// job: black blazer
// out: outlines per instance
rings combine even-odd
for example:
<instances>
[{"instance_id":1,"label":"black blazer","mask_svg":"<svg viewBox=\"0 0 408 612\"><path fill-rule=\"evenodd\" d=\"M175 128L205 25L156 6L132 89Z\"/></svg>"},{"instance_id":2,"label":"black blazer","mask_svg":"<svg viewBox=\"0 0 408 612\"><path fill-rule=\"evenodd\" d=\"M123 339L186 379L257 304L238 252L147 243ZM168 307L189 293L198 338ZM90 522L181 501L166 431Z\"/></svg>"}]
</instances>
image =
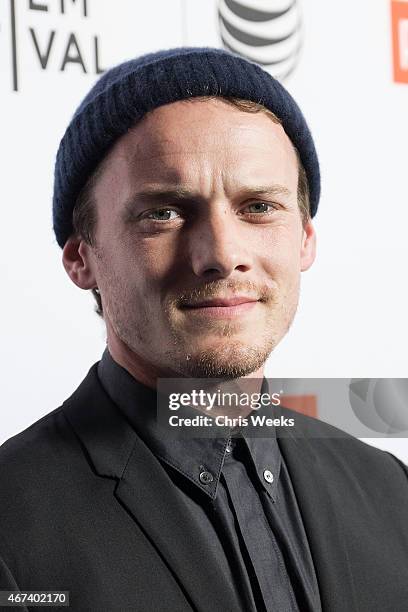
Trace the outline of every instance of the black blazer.
<instances>
[{"instance_id":1,"label":"black blazer","mask_svg":"<svg viewBox=\"0 0 408 612\"><path fill-rule=\"evenodd\" d=\"M80 386L64 404L0 447L0 590L70 590L71 610L158 612L234 612L242 609L211 555L210 550L190 516L176 503L172 494L173 486L165 470L137 435L107 395L99 382L95 363ZM295 416L297 429L305 433L306 438L278 437L279 445L288 467L303 519L316 571L324 612L405 612L408 608L408 469L393 456L347 436L333 438L321 437L338 431L326 424L282 408L282 415Z\"/></svg>"}]
</instances>

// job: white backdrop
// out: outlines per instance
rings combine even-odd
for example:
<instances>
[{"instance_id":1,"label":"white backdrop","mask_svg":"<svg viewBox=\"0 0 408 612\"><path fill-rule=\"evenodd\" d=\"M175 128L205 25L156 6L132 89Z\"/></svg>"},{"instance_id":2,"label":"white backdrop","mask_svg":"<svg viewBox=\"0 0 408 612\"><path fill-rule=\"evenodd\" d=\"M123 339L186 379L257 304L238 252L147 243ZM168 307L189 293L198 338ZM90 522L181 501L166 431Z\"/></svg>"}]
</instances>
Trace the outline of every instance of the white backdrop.
<instances>
[{"instance_id":1,"label":"white backdrop","mask_svg":"<svg viewBox=\"0 0 408 612\"><path fill-rule=\"evenodd\" d=\"M62 267L61 252L52 233L51 208L54 157L62 134L75 108L96 79L99 70L150 50L181 45L206 45L222 47L216 0L0 0L0 131L2 228L0 245L3 277L1 308L2 341L0 348L2 384L0 443L61 404L100 357L105 344L104 325L93 312L93 297L72 284ZM393 78L391 0L344 0L340 3L321 0L298 0L303 22L301 51L295 71L284 81L306 116L315 139L322 167L322 198L315 224L318 232L318 258L312 269L304 275L299 311L291 331L267 362L266 376L272 377L407 377L408 313L407 275L408 243L406 236L408 224L406 169L408 133L408 83L396 83ZM408 462L408 440L372 440L378 446L385 445ZM262 9L283 6L287 0L241 0L239 4ZM405 41L401 37L400 54L408 53L408 27ZM13 50L17 71L13 68Z\"/></svg>"}]
</instances>

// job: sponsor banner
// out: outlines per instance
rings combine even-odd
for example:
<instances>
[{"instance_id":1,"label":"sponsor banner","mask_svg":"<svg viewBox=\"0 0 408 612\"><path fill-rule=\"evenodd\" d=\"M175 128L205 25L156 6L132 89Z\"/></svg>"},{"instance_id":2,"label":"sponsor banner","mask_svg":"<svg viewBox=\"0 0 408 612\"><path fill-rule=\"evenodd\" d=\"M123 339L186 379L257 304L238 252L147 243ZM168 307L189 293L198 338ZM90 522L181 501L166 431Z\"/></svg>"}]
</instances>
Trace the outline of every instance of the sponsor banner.
<instances>
[{"instance_id":1,"label":"sponsor banner","mask_svg":"<svg viewBox=\"0 0 408 612\"><path fill-rule=\"evenodd\" d=\"M182 14L183 7L180 3L157 0L148 4L125 0L118 2L114 0L0 0L0 44L1 86L3 90L29 94L37 87L45 88L70 86L77 89L86 88L108 68L127 59L158 48L180 45L183 25Z\"/></svg>"}]
</instances>

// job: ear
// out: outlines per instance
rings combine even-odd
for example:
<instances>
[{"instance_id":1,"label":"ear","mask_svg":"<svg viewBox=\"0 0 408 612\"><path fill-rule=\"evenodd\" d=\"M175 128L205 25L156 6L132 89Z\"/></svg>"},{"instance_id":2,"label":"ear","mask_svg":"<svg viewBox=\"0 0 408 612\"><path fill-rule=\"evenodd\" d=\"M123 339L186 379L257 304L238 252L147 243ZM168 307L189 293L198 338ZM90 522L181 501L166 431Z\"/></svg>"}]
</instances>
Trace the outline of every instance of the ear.
<instances>
[{"instance_id":1,"label":"ear","mask_svg":"<svg viewBox=\"0 0 408 612\"><path fill-rule=\"evenodd\" d=\"M314 262L316 255L316 235L314 227L310 219L303 227L302 238L301 251L300 255L301 267L301 272L308 270Z\"/></svg>"},{"instance_id":2,"label":"ear","mask_svg":"<svg viewBox=\"0 0 408 612\"><path fill-rule=\"evenodd\" d=\"M79 287L83 289L89 289L96 288L97 284L94 272L93 259L91 255L91 247L81 238L71 236L64 246L62 256L62 261L65 269L71 280Z\"/></svg>"}]
</instances>

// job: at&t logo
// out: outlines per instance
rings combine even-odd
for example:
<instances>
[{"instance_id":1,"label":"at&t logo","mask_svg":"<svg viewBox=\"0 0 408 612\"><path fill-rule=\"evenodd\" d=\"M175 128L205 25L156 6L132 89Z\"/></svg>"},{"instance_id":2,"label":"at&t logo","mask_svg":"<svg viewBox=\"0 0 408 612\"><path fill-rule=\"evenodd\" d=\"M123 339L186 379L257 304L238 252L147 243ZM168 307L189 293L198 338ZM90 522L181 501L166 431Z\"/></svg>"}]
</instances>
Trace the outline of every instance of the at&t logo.
<instances>
[{"instance_id":1,"label":"at&t logo","mask_svg":"<svg viewBox=\"0 0 408 612\"><path fill-rule=\"evenodd\" d=\"M296 65L301 47L302 22L298 0L219 0L218 11L221 40L225 48L265 67L276 78L283 80L293 71Z\"/></svg>"}]
</instances>

